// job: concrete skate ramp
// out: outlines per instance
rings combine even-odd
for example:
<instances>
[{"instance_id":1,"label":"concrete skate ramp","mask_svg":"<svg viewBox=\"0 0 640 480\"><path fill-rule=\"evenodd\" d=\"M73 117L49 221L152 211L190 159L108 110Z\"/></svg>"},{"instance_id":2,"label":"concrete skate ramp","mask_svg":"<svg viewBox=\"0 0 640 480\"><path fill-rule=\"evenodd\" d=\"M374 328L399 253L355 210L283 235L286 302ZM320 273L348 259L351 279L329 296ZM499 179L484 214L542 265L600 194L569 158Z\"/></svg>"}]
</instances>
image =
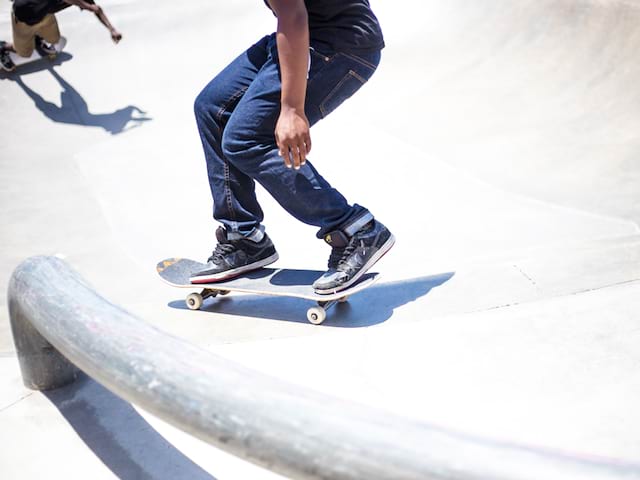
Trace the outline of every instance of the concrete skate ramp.
<instances>
[{"instance_id":1,"label":"concrete skate ramp","mask_svg":"<svg viewBox=\"0 0 640 480\"><path fill-rule=\"evenodd\" d=\"M232 59L275 26L273 17L259 0L236 0L232 2L104 0L104 9L125 37L116 48L96 20L74 8L59 14L70 60L0 81L0 168L7 184L0 192L0 292L6 291L10 273L25 257L59 253L104 296L162 329L251 368L316 390L478 436L637 463L640 391L637 314L640 309L640 162L635 158L640 150L640 2L556 0L370 0L383 25L387 45L380 68L364 88L313 130L313 165L351 201L365 205L395 233L398 243L379 265L383 277L378 288L358 297L319 328L304 323L305 304L244 295L208 303L201 312L185 312L182 293L160 283L153 268L160 259L175 255L205 260L214 245L209 188L192 110L193 100L205 84ZM21 388L3 295L0 299L0 413L0 443L12 444L6 478L40 478L43 464L63 477L109 478L116 456L103 438L125 439L122 455L158 472L157 454L139 455L137 445L148 445L148 428L126 416L112 423L108 413L118 406L90 387L80 397L108 435L92 435L88 446L112 461L105 467L44 397ZM323 269L329 252L312 228L294 221L260 189L267 230L278 247L281 267ZM157 419L146 417L157 433L216 478L273 478L181 438ZM0 2L0 39L10 32L9 2ZM62 462L60 452L73 452L74 462Z\"/></svg>"},{"instance_id":2,"label":"concrete skate ramp","mask_svg":"<svg viewBox=\"0 0 640 480\"><path fill-rule=\"evenodd\" d=\"M394 18L386 30L388 45L385 68L395 78L393 102L383 112L388 124L397 134L494 185L541 200L605 215L640 221L640 63L637 58L640 47L640 2L633 0L478 0L418 1L411 0L403 2L379 2L383 19Z\"/></svg>"}]
</instances>

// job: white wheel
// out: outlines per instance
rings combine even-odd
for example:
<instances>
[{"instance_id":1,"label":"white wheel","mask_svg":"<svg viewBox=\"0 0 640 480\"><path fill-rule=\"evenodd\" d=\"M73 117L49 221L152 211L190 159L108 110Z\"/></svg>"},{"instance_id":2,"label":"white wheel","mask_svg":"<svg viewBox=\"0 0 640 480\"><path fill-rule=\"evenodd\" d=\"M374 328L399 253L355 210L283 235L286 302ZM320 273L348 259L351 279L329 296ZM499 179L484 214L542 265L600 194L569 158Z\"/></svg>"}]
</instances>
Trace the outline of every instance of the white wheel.
<instances>
[{"instance_id":1,"label":"white wheel","mask_svg":"<svg viewBox=\"0 0 640 480\"><path fill-rule=\"evenodd\" d=\"M338 299L339 304L340 303L344 303L348 302L349 297L347 296L345 296Z\"/></svg>"},{"instance_id":2,"label":"white wheel","mask_svg":"<svg viewBox=\"0 0 640 480\"><path fill-rule=\"evenodd\" d=\"M185 301L188 308L192 310L199 310L203 303L203 298L201 294L197 293L192 293L187 296Z\"/></svg>"},{"instance_id":3,"label":"white wheel","mask_svg":"<svg viewBox=\"0 0 640 480\"><path fill-rule=\"evenodd\" d=\"M310 323L317 325L321 324L326 318L326 311L321 307L313 307L308 309L307 314L307 318Z\"/></svg>"}]
</instances>

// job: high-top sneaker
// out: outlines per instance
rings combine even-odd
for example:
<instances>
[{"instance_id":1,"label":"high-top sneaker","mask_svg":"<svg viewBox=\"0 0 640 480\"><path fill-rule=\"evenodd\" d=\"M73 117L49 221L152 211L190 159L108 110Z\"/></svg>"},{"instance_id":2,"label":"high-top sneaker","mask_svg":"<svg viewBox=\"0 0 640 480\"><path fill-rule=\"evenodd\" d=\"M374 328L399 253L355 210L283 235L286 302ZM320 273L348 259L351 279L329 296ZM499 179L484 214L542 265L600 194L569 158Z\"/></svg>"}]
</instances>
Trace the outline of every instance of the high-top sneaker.
<instances>
[{"instance_id":1,"label":"high-top sneaker","mask_svg":"<svg viewBox=\"0 0 640 480\"><path fill-rule=\"evenodd\" d=\"M206 267L199 271L193 273L189 280L193 283L207 283L221 281L235 277L247 272L261 268L274 262L278 259L278 255L272 242L265 233L261 241L257 242L245 238L236 240L229 240L226 229L220 226L216 231L216 236L218 243L207 263Z\"/></svg>"},{"instance_id":2,"label":"high-top sneaker","mask_svg":"<svg viewBox=\"0 0 640 480\"><path fill-rule=\"evenodd\" d=\"M313 287L317 294L330 294L344 289L354 284L383 256L388 252L395 242L395 238L384 225L374 219L357 232L351 238L345 239L345 244L334 245L329 259L327 272L314 282Z\"/></svg>"}]
</instances>

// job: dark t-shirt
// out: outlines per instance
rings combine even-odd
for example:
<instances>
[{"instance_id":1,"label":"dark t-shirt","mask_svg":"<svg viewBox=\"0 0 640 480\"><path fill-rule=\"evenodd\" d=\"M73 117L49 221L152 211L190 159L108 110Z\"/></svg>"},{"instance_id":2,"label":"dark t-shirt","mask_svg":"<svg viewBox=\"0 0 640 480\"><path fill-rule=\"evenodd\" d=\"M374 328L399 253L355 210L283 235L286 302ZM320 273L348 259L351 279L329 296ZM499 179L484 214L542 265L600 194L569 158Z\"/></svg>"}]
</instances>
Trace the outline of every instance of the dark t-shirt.
<instances>
[{"instance_id":1,"label":"dark t-shirt","mask_svg":"<svg viewBox=\"0 0 640 480\"><path fill-rule=\"evenodd\" d=\"M18 21L32 25L39 23L47 14L54 14L73 5L63 0L14 0L14 13ZM95 4L95 0L85 0L86 3Z\"/></svg>"},{"instance_id":2,"label":"dark t-shirt","mask_svg":"<svg viewBox=\"0 0 640 480\"><path fill-rule=\"evenodd\" d=\"M381 50L384 46L383 35L378 21L369 4L369 0L305 0L305 5L307 9L311 41L315 43L322 43L337 51L356 52ZM267 0L264 0L268 7Z\"/></svg>"},{"instance_id":3,"label":"dark t-shirt","mask_svg":"<svg viewBox=\"0 0 640 480\"><path fill-rule=\"evenodd\" d=\"M14 0L14 4L13 9L16 19L21 22L31 25L37 24L39 22L48 14L52 12L57 4L59 3L58 0Z\"/></svg>"}]
</instances>

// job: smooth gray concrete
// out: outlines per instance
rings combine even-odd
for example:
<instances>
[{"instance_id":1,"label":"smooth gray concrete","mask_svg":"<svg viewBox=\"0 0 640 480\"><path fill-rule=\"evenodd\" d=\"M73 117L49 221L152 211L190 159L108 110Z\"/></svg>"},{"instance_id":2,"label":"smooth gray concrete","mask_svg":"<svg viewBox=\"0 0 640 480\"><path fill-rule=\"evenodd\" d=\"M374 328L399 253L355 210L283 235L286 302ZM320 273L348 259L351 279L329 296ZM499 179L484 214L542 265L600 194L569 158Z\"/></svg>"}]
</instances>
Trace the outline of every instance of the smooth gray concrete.
<instances>
[{"instance_id":1,"label":"smooth gray concrete","mask_svg":"<svg viewBox=\"0 0 640 480\"><path fill-rule=\"evenodd\" d=\"M351 200L366 205L395 232L399 242L378 266L386 277L318 328L304 323L305 302L246 296L213 301L200 313L181 308L182 292L163 285L152 270L159 259L174 255L205 259L214 243L204 164L191 111L196 92L229 60L274 26L271 14L257 2L103 1L103 6L125 38L115 47L102 27L89 15L69 9L58 16L70 55L51 68L0 79L0 164L4 187L0 191L0 289L5 291L11 270L28 255L60 253L109 299L166 330L261 370L322 390L479 435L639 463L640 355L637 351L640 281L640 163L636 158L640 142L640 67L636 59L640 44L640 1L580 0L409 0L373 3L385 30L387 43L381 68L361 92L313 130L313 164ZM215 478L270 478L270 474L228 457L131 408L115 421L108 405L118 402L90 381L73 394L92 405L96 426L84 421L82 433L59 403L21 388L4 303L0 299L0 423L0 445L0 468L11 478L35 478L53 471L58 478L111 478L121 472L114 458L127 458L153 478L164 478L145 435L162 436L171 447L185 478L195 476L193 463ZM329 253L310 228L293 221L261 191L268 230L280 252L279 266L322 269ZM0 5L0 38L9 36L8 1ZM138 415L146 419L132 424L138 443L125 442L127 422ZM74 453L74 464L61 460L61 451ZM43 463L27 461L38 451Z\"/></svg>"}]
</instances>

